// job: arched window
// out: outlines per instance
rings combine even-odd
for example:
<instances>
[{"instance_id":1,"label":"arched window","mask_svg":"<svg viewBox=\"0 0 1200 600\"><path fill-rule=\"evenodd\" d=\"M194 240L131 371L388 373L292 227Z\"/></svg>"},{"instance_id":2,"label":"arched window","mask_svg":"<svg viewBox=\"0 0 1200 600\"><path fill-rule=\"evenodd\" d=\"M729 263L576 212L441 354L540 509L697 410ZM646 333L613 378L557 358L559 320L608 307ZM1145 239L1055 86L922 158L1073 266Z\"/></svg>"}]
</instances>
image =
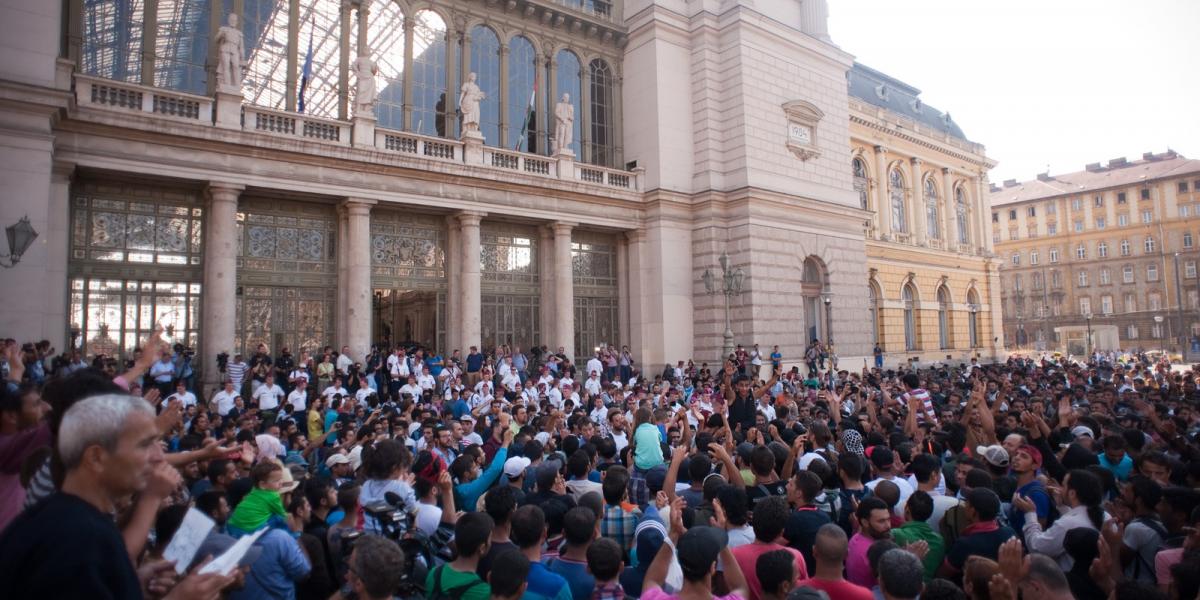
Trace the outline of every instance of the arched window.
<instances>
[{"instance_id":1,"label":"arched window","mask_svg":"<svg viewBox=\"0 0 1200 600\"><path fill-rule=\"evenodd\" d=\"M528 39L521 35L510 39L509 46L508 64L509 92L507 112L508 144L512 149L535 153L539 151L536 111L540 110L541 99L537 97L536 82L537 54L533 45Z\"/></svg>"},{"instance_id":2,"label":"arched window","mask_svg":"<svg viewBox=\"0 0 1200 600\"><path fill-rule=\"evenodd\" d=\"M207 75L206 68L210 35L207 27L200 28L201 22L207 23L211 13L211 0L176 0L172 2L158 2L156 20L158 38L156 42L154 74L154 85L199 95L207 94ZM85 10L93 10L92 5L100 3L85 2Z\"/></svg>"},{"instance_id":3,"label":"arched window","mask_svg":"<svg viewBox=\"0 0 1200 600\"><path fill-rule=\"evenodd\" d=\"M917 337L917 326L915 300L916 294L911 283L906 283L902 289L901 297L903 305L904 336L905 338L905 349L909 351L916 350L918 342Z\"/></svg>"},{"instance_id":4,"label":"arched window","mask_svg":"<svg viewBox=\"0 0 1200 600\"><path fill-rule=\"evenodd\" d=\"M924 198L926 210L927 230L928 237L937 239L941 239L938 214L938 195L936 186L932 178L927 178L924 183Z\"/></svg>"},{"instance_id":5,"label":"arched window","mask_svg":"<svg viewBox=\"0 0 1200 600\"><path fill-rule=\"evenodd\" d=\"M89 0L84 2L82 18L84 32L82 42L81 71L86 74L122 81L136 82L140 80L142 53L143 11L141 2L130 2L126 0Z\"/></svg>"},{"instance_id":6,"label":"arched window","mask_svg":"<svg viewBox=\"0 0 1200 600\"><path fill-rule=\"evenodd\" d=\"M397 2L385 2L378 5L368 22L368 44L378 69L378 76L376 82L378 92L375 112L378 127L399 130L404 129L403 117L405 48L404 13Z\"/></svg>"},{"instance_id":7,"label":"arched window","mask_svg":"<svg viewBox=\"0 0 1200 600\"><path fill-rule=\"evenodd\" d=\"M903 233L907 232L907 226L905 200L904 181L903 176L899 170L893 169L889 175L889 192L891 216L892 227L895 232Z\"/></svg>"},{"instance_id":8,"label":"arched window","mask_svg":"<svg viewBox=\"0 0 1200 600\"><path fill-rule=\"evenodd\" d=\"M828 339L826 308L823 303L822 295L826 290L826 280L823 267L817 258L810 256L804 261L803 266L801 287L804 309L804 317L807 337L806 342L816 339Z\"/></svg>"},{"instance_id":9,"label":"arched window","mask_svg":"<svg viewBox=\"0 0 1200 600\"><path fill-rule=\"evenodd\" d=\"M958 242L962 244L966 244L970 243L970 239L968 223L968 208L965 193L961 187L956 189L956 220L958 235Z\"/></svg>"},{"instance_id":10,"label":"arched window","mask_svg":"<svg viewBox=\"0 0 1200 600\"><path fill-rule=\"evenodd\" d=\"M415 23L413 29L413 71L411 79L413 90L412 94L411 129L420 134L442 137L453 136L453 126L447 116L446 47L447 28L445 22L439 14L430 10L422 10L414 15Z\"/></svg>"},{"instance_id":11,"label":"arched window","mask_svg":"<svg viewBox=\"0 0 1200 600\"><path fill-rule=\"evenodd\" d=\"M952 347L952 338L950 318L951 316L951 304L950 295L946 287L942 286L938 290L937 294L938 308L939 342L940 348L945 349Z\"/></svg>"},{"instance_id":12,"label":"arched window","mask_svg":"<svg viewBox=\"0 0 1200 600\"><path fill-rule=\"evenodd\" d=\"M967 300L969 313L968 324L968 333L970 348L976 348L979 346L978 323L978 313L980 309L978 295L974 289L968 292Z\"/></svg>"},{"instance_id":13,"label":"arched window","mask_svg":"<svg viewBox=\"0 0 1200 600\"><path fill-rule=\"evenodd\" d=\"M580 106L581 80L581 64L579 58L569 50L563 49L556 54L556 93L552 105L557 104L563 94L568 94L570 103L574 106L573 138L570 147L577 157L581 157L581 124L583 113Z\"/></svg>"},{"instance_id":14,"label":"arched window","mask_svg":"<svg viewBox=\"0 0 1200 600\"><path fill-rule=\"evenodd\" d=\"M483 135L487 145L497 146L500 142L499 128L500 116L500 45L497 35L488 26L476 25L470 31L470 72L476 72L476 83L485 95L484 100L480 102L480 131ZM466 74L461 74L462 81L466 82Z\"/></svg>"},{"instance_id":15,"label":"arched window","mask_svg":"<svg viewBox=\"0 0 1200 600\"><path fill-rule=\"evenodd\" d=\"M861 158L856 158L852 161L853 177L853 183L855 191L858 192L860 203L860 208L864 209L868 209L868 194L869 186L865 163Z\"/></svg>"},{"instance_id":16,"label":"arched window","mask_svg":"<svg viewBox=\"0 0 1200 600\"><path fill-rule=\"evenodd\" d=\"M868 282L868 307L874 343L878 344L882 343L880 332L879 315L880 317L879 304L879 300L880 296L876 286L873 282Z\"/></svg>"},{"instance_id":17,"label":"arched window","mask_svg":"<svg viewBox=\"0 0 1200 600\"><path fill-rule=\"evenodd\" d=\"M614 145L613 100L613 76L609 65L601 59L594 59L589 63L590 107L590 142L591 146L589 159L592 164L615 167L617 159Z\"/></svg>"},{"instance_id":18,"label":"arched window","mask_svg":"<svg viewBox=\"0 0 1200 600\"><path fill-rule=\"evenodd\" d=\"M282 3L247 3L243 28L247 54L245 78L243 82L243 95L248 103L278 109L289 108L294 103L296 111L315 116L333 118L338 116L340 100L339 72L340 56L340 2L336 0L300 0L298 15L290 15ZM299 40L295 97L289 98L287 84L287 44L290 19L299 19ZM308 59L311 48L311 65Z\"/></svg>"}]
</instances>

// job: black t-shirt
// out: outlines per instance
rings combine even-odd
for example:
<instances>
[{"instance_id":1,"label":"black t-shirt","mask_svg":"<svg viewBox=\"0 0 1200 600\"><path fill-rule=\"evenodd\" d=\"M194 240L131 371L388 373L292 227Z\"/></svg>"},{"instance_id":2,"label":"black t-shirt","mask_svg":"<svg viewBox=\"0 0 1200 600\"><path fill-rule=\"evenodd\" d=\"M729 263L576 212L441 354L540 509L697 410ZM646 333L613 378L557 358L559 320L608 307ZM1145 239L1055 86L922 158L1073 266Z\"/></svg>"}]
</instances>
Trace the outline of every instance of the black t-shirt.
<instances>
[{"instance_id":1,"label":"black t-shirt","mask_svg":"<svg viewBox=\"0 0 1200 600\"><path fill-rule=\"evenodd\" d=\"M786 487L786 481L779 480L774 482L762 484L757 484L746 487L747 496L750 501L750 507L752 511L754 507L761 500L769 496L786 496L787 492Z\"/></svg>"},{"instance_id":2,"label":"black t-shirt","mask_svg":"<svg viewBox=\"0 0 1200 600\"><path fill-rule=\"evenodd\" d=\"M818 530L825 524L831 523L831 519L827 513L812 506L806 506L791 512L785 524L784 536L790 547L799 551L804 555L805 561L810 570L815 568L815 563L813 557L813 547Z\"/></svg>"},{"instance_id":3,"label":"black t-shirt","mask_svg":"<svg viewBox=\"0 0 1200 600\"><path fill-rule=\"evenodd\" d=\"M17 517L0 536L0 589L7 598L143 598L141 586L120 533L112 519L79 497L63 493L55 493Z\"/></svg>"}]
</instances>

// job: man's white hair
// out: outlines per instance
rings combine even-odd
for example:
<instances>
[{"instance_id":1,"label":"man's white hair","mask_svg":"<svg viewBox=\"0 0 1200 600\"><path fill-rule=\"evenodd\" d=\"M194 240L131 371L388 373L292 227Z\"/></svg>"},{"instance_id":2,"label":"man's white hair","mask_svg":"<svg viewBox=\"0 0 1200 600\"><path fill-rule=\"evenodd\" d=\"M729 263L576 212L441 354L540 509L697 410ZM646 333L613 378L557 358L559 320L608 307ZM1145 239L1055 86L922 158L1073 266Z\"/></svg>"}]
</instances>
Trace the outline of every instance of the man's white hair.
<instances>
[{"instance_id":1,"label":"man's white hair","mask_svg":"<svg viewBox=\"0 0 1200 600\"><path fill-rule=\"evenodd\" d=\"M155 418L154 408L142 398L123 394L104 394L83 399L67 410L60 425L57 440L57 449L66 469L72 469L79 465L87 448L97 444L110 452L114 450L127 420L133 414L140 413Z\"/></svg>"}]
</instances>

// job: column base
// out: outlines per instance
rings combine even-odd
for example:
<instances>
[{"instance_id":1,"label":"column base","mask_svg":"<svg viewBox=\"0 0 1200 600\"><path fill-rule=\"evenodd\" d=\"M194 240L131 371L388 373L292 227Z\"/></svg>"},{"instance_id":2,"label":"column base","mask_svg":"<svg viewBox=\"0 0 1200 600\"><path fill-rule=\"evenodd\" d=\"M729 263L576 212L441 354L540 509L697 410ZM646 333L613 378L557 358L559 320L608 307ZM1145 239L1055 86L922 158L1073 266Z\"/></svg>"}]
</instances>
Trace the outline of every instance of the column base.
<instances>
[{"instance_id":1,"label":"column base","mask_svg":"<svg viewBox=\"0 0 1200 600\"><path fill-rule=\"evenodd\" d=\"M216 101L216 111L215 126L222 128L240 130L242 129L242 104L243 98L240 92L235 93L230 91L218 90L215 95Z\"/></svg>"},{"instance_id":2,"label":"column base","mask_svg":"<svg viewBox=\"0 0 1200 600\"><path fill-rule=\"evenodd\" d=\"M372 116L355 116L352 120L352 143L354 147L363 148L373 148L375 145L375 130L377 119Z\"/></svg>"}]
</instances>

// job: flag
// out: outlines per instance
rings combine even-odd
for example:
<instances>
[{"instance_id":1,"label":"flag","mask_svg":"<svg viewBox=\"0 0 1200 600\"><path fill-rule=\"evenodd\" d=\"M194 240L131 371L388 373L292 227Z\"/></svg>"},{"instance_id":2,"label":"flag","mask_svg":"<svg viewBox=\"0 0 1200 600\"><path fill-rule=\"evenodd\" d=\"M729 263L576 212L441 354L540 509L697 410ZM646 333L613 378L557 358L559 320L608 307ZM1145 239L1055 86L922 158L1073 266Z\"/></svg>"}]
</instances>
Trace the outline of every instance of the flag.
<instances>
[{"instance_id":1,"label":"flag","mask_svg":"<svg viewBox=\"0 0 1200 600\"><path fill-rule=\"evenodd\" d=\"M534 80L526 113L520 137L515 141L514 150L520 150L520 145L522 140L526 141L526 152L530 151L531 144L528 139L531 121L535 108L536 93L538 86L538 70L534 69Z\"/></svg>"},{"instance_id":2,"label":"flag","mask_svg":"<svg viewBox=\"0 0 1200 600\"><path fill-rule=\"evenodd\" d=\"M304 113L305 109L305 95L308 84L312 77L313 43L313 29L310 27L310 38L303 66L299 91L298 106L298 112Z\"/></svg>"}]
</instances>

